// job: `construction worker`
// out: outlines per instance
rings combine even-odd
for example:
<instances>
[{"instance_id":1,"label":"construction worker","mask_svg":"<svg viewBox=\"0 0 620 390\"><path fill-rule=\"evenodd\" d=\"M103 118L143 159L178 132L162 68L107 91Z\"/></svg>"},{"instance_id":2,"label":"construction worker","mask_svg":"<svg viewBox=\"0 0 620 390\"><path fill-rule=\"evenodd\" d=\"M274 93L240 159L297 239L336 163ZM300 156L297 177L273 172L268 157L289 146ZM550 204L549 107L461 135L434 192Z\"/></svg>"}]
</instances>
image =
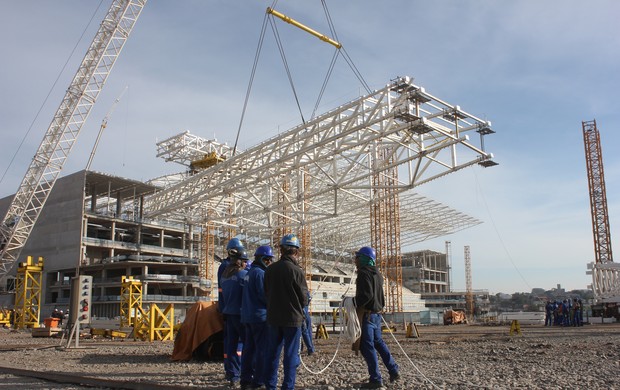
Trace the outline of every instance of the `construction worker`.
<instances>
[{"instance_id":1,"label":"construction worker","mask_svg":"<svg viewBox=\"0 0 620 390\"><path fill-rule=\"evenodd\" d=\"M221 306L219 303L222 297L221 278L224 271L231 262L231 257L233 258L237 256L240 252L246 250L238 238L232 238L227 244L226 250L228 257L223 260L218 268L217 274L218 286L218 307L221 313Z\"/></svg>"},{"instance_id":2,"label":"construction worker","mask_svg":"<svg viewBox=\"0 0 620 390\"><path fill-rule=\"evenodd\" d=\"M222 260L217 272L218 292L218 311L222 313L222 275L227 266L231 263L231 259L236 258L241 252L245 250L241 242L238 238L233 238L226 244L227 258ZM228 348L227 343L225 321L226 323L226 317L223 313L222 315L224 323L223 336L223 344L224 356L223 360L226 373L229 372L228 365L227 352Z\"/></svg>"},{"instance_id":3,"label":"construction worker","mask_svg":"<svg viewBox=\"0 0 620 390\"><path fill-rule=\"evenodd\" d=\"M266 358L266 368L266 388L275 390L278 382L278 363L282 349L284 350L283 365L283 378L281 389L286 390L291 390L295 388L296 370L300 363L299 350L300 345L301 327L304 320L304 307L308 305L308 290L304 273L298 263L300 252L300 242L295 234L287 234L280 240L280 247L281 259L267 268L264 281L267 306L267 317L269 340Z\"/></svg>"},{"instance_id":4,"label":"construction worker","mask_svg":"<svg viewBox=\"0 0 620 390\"><path fill-rule=\"evenodd\" d=\"M241 362L241 388L258 388L265 385L265 354L268 346L267 337L267 324L266 319L267 313L264 286L264 279L265 271L272 261L274 256L272 248L267 245L256 248L254 259L251 269L245 277L242 298L241 321L245 329L244 347Z\"/></svg>"},{"instance_id":5,"label":"construction worker","mask_svg":"<svg viewBox=\"0 0 620 390\"><path fill-rule=\"evenodd\" d=\"M547 300L547 302L545 308L546 312L545 321L545 326L550 326L552 325L552 321L553 305L550 300Z\"/></svg>"},{"instance_id":6,"label":"construction worker","mask_svg":"<svg viewBox=\"0 0 620 390\"><path fill-rule=\"evenodd\" d=\"M391 383L400 379L399 369L382 337L381 323L382 318L380 313L383 309L385 302L383 290L383 279L376 267L376 251L371 247L365 246L355 253L355 264L357 268L356 291L354 302L356 308L363 309L363 315L360 319L362 331L360 343L360 351L366 362L370 376L369 382L362 384L361 388L378 389L384 388L377 357L378 352L389 373Z\"/></svg>"},{"instance_id":7,"label":"construction worker","mask_svg":"<svg viewBox=\"0 0 620 390\"><path fill-rule=\"evenodd\" d=\"M248 258L246 250L242 250L229 257L229 263L221 275L221 298L218 303L221 311L225 318L224 347L224 365L226 378L229 382L229 388L240 388L240 377L241 359L238 353L238 347L239 343L243 343L245 333L241 324L241 314L243 283L246 275L248 271L245 268Z\"/></svg>"}]
</instances>

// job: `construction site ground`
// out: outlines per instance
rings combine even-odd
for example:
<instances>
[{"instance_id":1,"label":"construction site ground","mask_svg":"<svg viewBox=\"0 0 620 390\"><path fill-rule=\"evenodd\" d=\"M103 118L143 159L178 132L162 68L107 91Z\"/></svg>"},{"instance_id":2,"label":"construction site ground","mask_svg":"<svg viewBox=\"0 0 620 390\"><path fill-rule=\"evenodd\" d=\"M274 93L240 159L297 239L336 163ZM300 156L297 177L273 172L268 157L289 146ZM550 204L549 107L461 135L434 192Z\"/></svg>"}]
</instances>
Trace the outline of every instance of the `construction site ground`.
<instances>
[{"instance_id":1,"label":"construction site ground","mask_svg":"<svg viewBox=\"0 0 620 390\"><path fill-rule=\"evenodd\" d=\"M386 386L391 389L565 389L569 388L606 389L620 389L620 324L598 324L579 327L544 327L540 325L520 326L521 333L510 334L511 326L457 325L417 326L419 338L406 338L403 326L398 327L395 336L405 352L406 357L389 333L384 333L384 337L400 368L401 380ZM226 389L222 363L190 362L171 362L173 342L118 341L102 338L80 340L79 349L58 348L61 340L57 338L33 338L28 330L16 331L0 329L0 389L80 389L87 388L166 389L181 388ZM330 334L328 339L315 340L318 353L312 356L302 355L303 363L312 371L319 372L329 363L338 347L338 355L329 368L319 374L310 373L302 366L298 368L297 387L301 389L356 389L369 378L363 359L352 352L349 343L335 334ZM384 378L389 377L382 366Z\"/></svg>"}]
</instances>

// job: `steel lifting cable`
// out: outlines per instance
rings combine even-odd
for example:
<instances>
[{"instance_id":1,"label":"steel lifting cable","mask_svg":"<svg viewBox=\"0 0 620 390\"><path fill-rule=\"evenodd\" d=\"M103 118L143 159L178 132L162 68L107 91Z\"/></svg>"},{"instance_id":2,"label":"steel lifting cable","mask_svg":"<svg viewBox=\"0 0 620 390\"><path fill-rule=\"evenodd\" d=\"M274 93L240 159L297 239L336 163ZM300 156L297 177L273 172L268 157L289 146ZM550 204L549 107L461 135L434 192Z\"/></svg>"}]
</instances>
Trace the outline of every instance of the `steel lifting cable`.
<instances>
[{"instance_id":1,"label":"steel lifting cable","mask_svg":"<svg viewBox=\"0 0 620 390\"><path fill-rule=\"evenodd\" d=\"M361 73L357 68L350 57L345 48L341 45L340 49L342 50L345 60L364 88L365 88L367 93L372 93L369 86L363 77ZM325 0L321 0L328 24L330 28L331 33L336 40L340 41L338 37L330 14Z\"/></svg>"},{"instance_id":2,"label":"steel lifting cable","mask_svg":"<svg viewBox=\"0 0 620 390\"><path fill-rule=\"evenodd\" d=\"M331 77L331 75L335 66L336 61L339 54L340 53L338 49L336 49L333 56L328 69L327 73L320 91L312 113L311 118L314 118L317 110L327 86L327 84Z\"/></svg>"},{"instance_id":3,"label":"steel lifting cable","mask_svg":"<svg viewBox=\"0 0 620 390\"><path fill-rule=\"evenodd\" d=\"M272 16L271 18L270 16L269 21L271 25L275 40L279 50L291 88L301 117L302 123L306 124L300 104L298 96L293 81L292 76L284 50L276 24Z\"/></svg>"},{"instance_id":4,"label":"steel lifting cable","mask_svg":"<svg viewBox=\"0 0 620 390\"><path fill-rule=\"evenodd\" d=\"M53 84L47 94L44 100L27 130L18 147L12 157L7 167L4 172L0 178L0 183L2 183L8 171L14 162L17 155L20 151L25 141L32 129L35 123L42 111L45 105L52 93L60 78L67 66L70 60L73 56L79 44L82 40L89 27L92 23L94 18L99 10L104 0L101 0L99 4L90 19L72 50Z\"/></svg>"},{"instance_id":5,"label":"steel lifting cable","mask_svg":"<svg viewBox=\"0 0 620 390\"><path fill-rule=\"evenodd\" d=\"M237 132L232 155L235 156L239 138L245 115L254 79L264 40L265 33L267 24L267 14L265 14L257 47L249 81L244 102L241 116Z\"/></svg>"}]
</instances>

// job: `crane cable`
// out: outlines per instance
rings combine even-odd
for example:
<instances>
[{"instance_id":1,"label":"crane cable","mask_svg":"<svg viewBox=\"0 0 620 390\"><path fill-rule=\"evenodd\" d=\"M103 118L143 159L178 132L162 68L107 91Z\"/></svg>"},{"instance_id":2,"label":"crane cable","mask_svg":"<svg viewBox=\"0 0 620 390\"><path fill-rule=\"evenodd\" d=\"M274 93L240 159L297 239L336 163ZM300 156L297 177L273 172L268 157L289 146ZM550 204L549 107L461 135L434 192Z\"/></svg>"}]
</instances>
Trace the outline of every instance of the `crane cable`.
<instances>
[{"instance_id":1,"label":"crane cable","mask_svg":"<svg viewBox=\"0 0 620 390\"><path fill-rule=\"evenodd\" d=\"M270 25L271 25L275 40L279 50L291 88L301 117L302 123L304 124L306 123L300 104L299 100L292 77L292 76L280 37L276 24L272 15L269 19Z\"/></svg>"},{"instance_id":2,"label":"crane cable","mask_svg":"<svg viewBox=\"0 0 620 390\"><path fill-rule=\"evenodd\" d=\"M365 89L367 93L372 93L369 86L356 66L343 45L339 48L342 50L343 56L345 60L359 81ZM340 41L337 35L331 16L327 7L326 0L321 0L326 17L330 30L332 34L336 40Z\"/></svg>"},{"instance_id":3,"label":"crane cable","mask_svg":"<svg viewBox=\"0 0 620 390\"><path fill-rule=\"evenodd\" d=\"M236 136L232 155L235 156L241 131L254 79L264 40L267 22L269 20L287 75L301 118L303 124L306 123L295 87L290 69L275 22L266 12L263 22L249 82L247 89L242 111L241 117ZM341 45L335 52L329 66L312 113L311 118L314 117L332 74L339 54L342 53L344 59L367 93L371 93L370 87L364 79L361 73L353 62L345 48ZM325 0L321 0L331 33L337 39L335 28ZM278 0L274 0L270 8L274 9Z\"/></svg>"},{"instance_id":4,"label":"crane cable","mask_svg":"<svg viewBox=\"0 0 620 390\"><path fill-rule=\"evenodd\" d=\"M238 128L234 145L232 155L234 157L236 153L239 137L242 126L247 108L248 103L256 71L261 52L265 34L267 23L267 14L265 14L262 25L258 43L252 68L249 83L247 88L241 116Z\"/></svg>"}]
</instances>

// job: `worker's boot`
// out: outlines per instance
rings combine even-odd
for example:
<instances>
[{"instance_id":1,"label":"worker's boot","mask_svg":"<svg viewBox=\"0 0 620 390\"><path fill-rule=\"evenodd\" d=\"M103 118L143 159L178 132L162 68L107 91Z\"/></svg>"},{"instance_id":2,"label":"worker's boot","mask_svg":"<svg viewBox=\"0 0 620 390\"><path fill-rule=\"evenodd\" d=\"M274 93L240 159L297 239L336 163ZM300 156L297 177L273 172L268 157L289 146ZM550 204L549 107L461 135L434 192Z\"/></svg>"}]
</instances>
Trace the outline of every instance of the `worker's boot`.
<instances>
[{"instance_id":1,"label":"worker's boot","mask_svg":"<svg viewBox=\"0 0 620 390\"><path fill-rule=\"evenodd\" d=\"M360 386L361 389L385 389L382 382L380 381L370 381L366 383L365 383Z\"/></svg>"}]
</instances>

